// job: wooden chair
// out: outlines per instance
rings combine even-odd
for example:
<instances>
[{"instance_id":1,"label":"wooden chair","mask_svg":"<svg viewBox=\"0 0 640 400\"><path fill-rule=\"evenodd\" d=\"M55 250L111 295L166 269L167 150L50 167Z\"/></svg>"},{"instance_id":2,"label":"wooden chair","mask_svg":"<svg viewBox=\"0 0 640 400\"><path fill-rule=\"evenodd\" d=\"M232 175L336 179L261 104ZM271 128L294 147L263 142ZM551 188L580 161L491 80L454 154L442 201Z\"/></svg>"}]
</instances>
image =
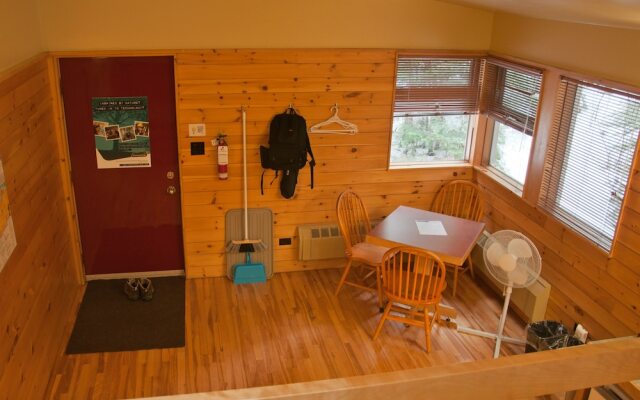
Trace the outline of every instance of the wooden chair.
<instances>
[{"instance_id":1,"label":"wooden chair","mask_svg":"<svg viewBox=\"0 0 640 400\"><path fill-rule=\"evenodd\" d=\"M426 351L431 352L431 326L439 317L439 305L445 285L446 268L443 262L434 253L411 247L402 246L390 249L383 257L381 270L384 294L389 300L373 336L374 341L379 334L386 320L390 319L412 325L424 326L426 339ZM433 316L430 321L429 308L433 308Z\"/></svg>"},{"instance_id":2,"label":"wooden chair","mask_svg":"<svg viewBox=\"0 0 640 400\"><path fill-rule=\"evenodd\" d=\"M388 248L375 245L365 242L366 235L371 229L370 221L362 200L354 192L347 190L340 194L337 203L337 212L339 227L345 243L345 252L348 260L341 278L335 292L336 296L344 284L354 286L363 289L377 292L379 306L382 307L382 296L380 272L380 268L382 257ZM347 280L354 263L364 270L364 274L360 275L357 281ZM375 275L375 287L366 284L366 281Z\"/></svg>"},{"instance_id":3,"label":"wooden chair","mask_svg":"<svg viewBox=\"0 0 640 400\"><path fill-rule=\"evenodd\" d=\"M463 180L455 180L449 182L442 186L434 199L431 207L431 211L456 217L470 220L479 221L483 218L484 212L484 207L478 187L471 182ZM469 256L465 261L465 265L462 266L446 265L454 269L453 295L455 298L458 280L458 275L470 270L472 277L475 278L472 261Z\"/></svg>"}]
</instances>

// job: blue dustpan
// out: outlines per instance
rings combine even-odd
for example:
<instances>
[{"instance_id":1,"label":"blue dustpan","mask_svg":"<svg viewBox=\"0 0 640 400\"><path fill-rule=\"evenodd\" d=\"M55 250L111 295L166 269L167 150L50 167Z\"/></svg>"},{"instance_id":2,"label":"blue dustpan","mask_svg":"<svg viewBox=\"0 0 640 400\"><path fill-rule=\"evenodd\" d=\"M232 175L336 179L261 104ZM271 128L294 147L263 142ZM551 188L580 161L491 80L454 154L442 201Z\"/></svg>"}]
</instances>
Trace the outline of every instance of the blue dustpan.
<instances>
[{"instance_id":1,"label":"blue dustpan","mask_svg":"<svg viewBox=\"0 0 640 400\"><path fill-rule=\"evenodd\" d=\"M241 264L236 264L234 267L233 280L234 284L258 283L262 282L266 282L266 278L265 267L262 263L251 263L251 253L247 251L245 263Z\"/></svg>"}]
</instances>

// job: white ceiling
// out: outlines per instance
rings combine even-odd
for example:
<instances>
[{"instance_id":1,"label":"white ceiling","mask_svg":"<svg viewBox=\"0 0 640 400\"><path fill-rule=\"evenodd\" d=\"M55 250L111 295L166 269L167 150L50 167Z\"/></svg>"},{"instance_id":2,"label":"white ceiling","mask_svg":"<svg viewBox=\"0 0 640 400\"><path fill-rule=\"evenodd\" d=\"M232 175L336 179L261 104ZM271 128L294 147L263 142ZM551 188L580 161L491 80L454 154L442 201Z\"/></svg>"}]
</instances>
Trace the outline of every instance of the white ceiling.
<instances>
[{"instance_id":1,"label":"white ceiling","mask_svg":"<svg viewBox=\"0 0 640 400\"><path fill-rule=\"evenodd\" d=\"M497 11L544 19L626 28L640 29L640 0L441 0L446 2Z\"/></svg>"}]
</instances>

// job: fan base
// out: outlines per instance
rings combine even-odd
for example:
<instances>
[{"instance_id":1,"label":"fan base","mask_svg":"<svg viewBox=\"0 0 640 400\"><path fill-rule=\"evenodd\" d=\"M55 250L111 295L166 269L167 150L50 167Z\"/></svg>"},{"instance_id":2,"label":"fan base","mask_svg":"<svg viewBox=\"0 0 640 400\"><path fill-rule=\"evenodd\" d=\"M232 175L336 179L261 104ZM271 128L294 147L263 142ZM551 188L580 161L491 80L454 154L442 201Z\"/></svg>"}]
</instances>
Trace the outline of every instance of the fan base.
<instances>
[{"instance_id":1,"label":"fan base","mask_svg":"<svg viewBox=\"0 0 640 400\"><path fill-rule=\"evenodd\" d=\"M492 339L497 340L498 336L497 334L478 330L461 326L458 326L458 331L464 333L483 337ZM503 336L501 340L506 343L519 344L523 344L521 345L527 344L525 340L508 337Z\"/></svg>"}]
</instances>

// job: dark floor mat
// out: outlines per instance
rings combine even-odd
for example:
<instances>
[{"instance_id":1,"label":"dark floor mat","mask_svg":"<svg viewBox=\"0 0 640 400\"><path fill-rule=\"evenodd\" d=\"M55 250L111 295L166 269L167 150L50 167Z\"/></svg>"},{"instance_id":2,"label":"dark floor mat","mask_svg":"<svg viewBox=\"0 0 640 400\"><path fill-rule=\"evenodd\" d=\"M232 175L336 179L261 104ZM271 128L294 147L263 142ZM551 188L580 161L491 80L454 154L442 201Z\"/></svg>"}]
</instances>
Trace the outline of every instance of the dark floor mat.
<instances>
[{"instance_id":1,"label":"dark floor mat","mask_svg":"<svg viewBox=\"0 0 640 400\"><path fill-rule=\"evenodd\" d=\"M134 300L129 300L123 290L125 280L98 280L88 282L87 286L66 351L67 354L124 351L161 348L183 347L185 332L185 279L181 277L165 277L151 279L155 290L152 301Z\"/></svg>"}]
</instances>

